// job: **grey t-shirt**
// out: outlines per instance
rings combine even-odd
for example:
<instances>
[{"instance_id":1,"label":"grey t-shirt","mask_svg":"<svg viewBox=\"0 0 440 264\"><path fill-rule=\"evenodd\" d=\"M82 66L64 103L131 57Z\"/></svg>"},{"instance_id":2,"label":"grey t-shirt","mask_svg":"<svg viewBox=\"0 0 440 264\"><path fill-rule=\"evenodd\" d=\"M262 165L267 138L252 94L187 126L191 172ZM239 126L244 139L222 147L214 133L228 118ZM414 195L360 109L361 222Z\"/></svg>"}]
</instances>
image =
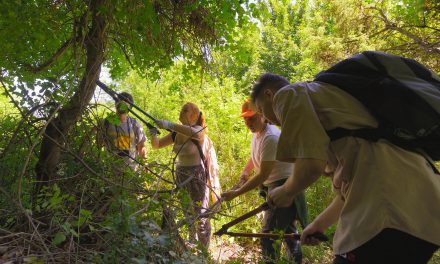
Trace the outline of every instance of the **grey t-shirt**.
<instances>
[{"instance_id":1,"label":"grey t-shirt","mask_svg":"<svg viewBox=\"0 0 440 264\"><path fill-rule=\"evenodd\" d=\"M119 126L112 124L105 120L106 134L111 150L120 155L128 165L134 169L137 167L135 163L132 158L135 158L137 154L136 150L136 146L146 141L146 137L142 127L138 121L128 116L126 122L121 122Z\"/></svg>"}]
</instances>

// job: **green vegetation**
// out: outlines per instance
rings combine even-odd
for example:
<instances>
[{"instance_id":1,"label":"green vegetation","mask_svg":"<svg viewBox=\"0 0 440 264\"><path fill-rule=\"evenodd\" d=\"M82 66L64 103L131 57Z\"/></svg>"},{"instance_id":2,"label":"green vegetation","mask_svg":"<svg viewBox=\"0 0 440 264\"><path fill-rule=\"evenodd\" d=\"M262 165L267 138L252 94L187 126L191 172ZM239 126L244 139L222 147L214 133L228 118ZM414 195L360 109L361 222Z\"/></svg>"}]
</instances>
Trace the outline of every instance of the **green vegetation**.
<instances>
[{"instance_id":1,"label":"green vegetation","mask_svg":"<svg viewBox=\"0 0 440 264\"><path fill-rule=\"evenodd\" d=\"M379 50L414 58L440 73L440 2L432 0L385 0L318 0L216 1L212 0L154 1L116 1L112 0L78 1L15 0L2 2L0 9L0 77L2 94L0 98L0 200L0 259L31 263L187 263L218 262L220 247L245 248L229 258L230 263L241 263L259 256L250 252L259 248L256 240L224 237L213 239L213 255L185 244L188 234L182 208L189 198L184 192L161 193L156 190L171 190L173 155L171 148L155 151L148 150L146 163L150 170L135 173L126 168L100 146L96 140L100 121L112 112L114 105L107 97L96 97L103 92L94 87L103 67L109 70L114 90L132 92L136 104L156 118L177 122L180 108L187 101L197 103L206 117L209 135L212 139L219 157L221 186L225 190L235 185L249 153L250 135L239 116L242 102L246 99L253 81L261 72L272 72L284 75L292 81L310 80L316 73L343 58L364 50ZM255 191L224 205L211 221L215 229L264 202ZM323 177L306 192L311 220L332 200L331 183ZM311 263L331 263L331 242L317 247L304 247L304 256ZM244 232L258 232L261 219L254 217L233 228ZM439 252L430 263L440 263ZM164 217L171 221L162 226Z\"/></svg>"}]
</instances>

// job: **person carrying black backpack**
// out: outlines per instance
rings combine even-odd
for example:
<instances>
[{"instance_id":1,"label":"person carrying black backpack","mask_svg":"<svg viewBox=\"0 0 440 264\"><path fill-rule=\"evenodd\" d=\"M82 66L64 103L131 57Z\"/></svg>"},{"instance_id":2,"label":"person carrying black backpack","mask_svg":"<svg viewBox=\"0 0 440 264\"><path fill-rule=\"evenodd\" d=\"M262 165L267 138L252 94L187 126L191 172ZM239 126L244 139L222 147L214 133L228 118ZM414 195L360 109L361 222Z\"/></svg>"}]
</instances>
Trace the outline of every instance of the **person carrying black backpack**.
<instances>
[{"instance_id":1,"label":"person carrying black backpack","mask_svg":"<svg viewBox=\"0 0 440 264\"><path fill-rule=\"evenodd\" d=\"M351 94L333 85L320 81L291 83L283 77L275 74L262 74L253 86L251 97L257 108L268 120L282 128L277 150L277 160L295 163L294 171L285 184L270 191L268 201L278 207L287 207L292 203L295 196L313 183L323 174L331 177L336 196L330 205L311 223L304 230L301 239L302 244L318 244L316 240L309 235L317 232L325 232L331 225L338 223L332 244L335 256L333 264L348 263L389 263L410 264L427 263L440 244L440 177L426 152L410 146L399 146L394 139L387 138L386 133L376 133L374 129L387 125L384 121ZM327 133L337 128L346 129L347 133L334 138ZM379 78L379 83L384 84L383 80Z\"/></svg>"}]
</instances>

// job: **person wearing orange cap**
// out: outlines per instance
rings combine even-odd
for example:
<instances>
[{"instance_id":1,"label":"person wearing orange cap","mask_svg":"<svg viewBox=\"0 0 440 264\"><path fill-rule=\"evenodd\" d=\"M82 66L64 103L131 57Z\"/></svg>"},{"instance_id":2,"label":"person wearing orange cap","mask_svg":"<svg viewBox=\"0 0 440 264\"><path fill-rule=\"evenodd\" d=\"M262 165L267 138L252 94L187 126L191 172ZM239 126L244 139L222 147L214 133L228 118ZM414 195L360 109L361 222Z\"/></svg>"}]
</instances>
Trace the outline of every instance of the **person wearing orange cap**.
<instances>
[{"instance_id":1,"label":"person wearing orange cap","mask_svg":"<svg viewBox=\"0 0 440 264\"><path fill-rule=\"evenodd\" d=\"M226 201L232 200L236 197L260 186L264 186L260 194L265 197L266 193L274 188L283 185L293 170L293 163L280 162L276 160L276 152L280 131L276 126L266 123L264 117L253 110L249 100L242 105L241 115L248 129L252 132L251 151L251 156L241 174L239 183L230 190L222 193L222 199ZM275 231L281 231L285 233L293 233L297 231L294 223L297 218L304 228L306 224L307 213L306 211L304 193L297 196L296 202L289 207L283 208L271 208L265 211L262 226L262 232L267 233ZM267 238L262 238L260 242L265 263L274 263L279 255L280 249L274 244L275 240ZM294 259L296 263L301 263L302 259L302 254L299 241L289 240L285 240L286 249L289 258ZM256 175L250 179L248 176L254 168Z\"/></svg>"}]
</instances>

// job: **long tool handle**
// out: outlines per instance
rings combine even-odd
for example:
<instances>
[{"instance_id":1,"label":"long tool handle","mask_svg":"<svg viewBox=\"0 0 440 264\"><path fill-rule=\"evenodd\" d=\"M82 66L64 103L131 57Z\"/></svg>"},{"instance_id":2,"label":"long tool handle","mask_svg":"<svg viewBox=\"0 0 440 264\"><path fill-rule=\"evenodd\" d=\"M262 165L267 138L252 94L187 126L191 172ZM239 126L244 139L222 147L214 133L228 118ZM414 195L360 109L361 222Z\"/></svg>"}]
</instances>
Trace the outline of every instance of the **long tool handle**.
<instances>
[{"instance_id":1,"label":"long tool handle","mask_svg":"<svg viewBox=\"0 0 440 264\"><path fill-rule=\"evenodd\" d=\"M120 100L119 99L117 93L111 89L106 85L100 81L98 79L96 82L98 86L114 99L116 101Z\"/></svg>"},{"instance_id":2,"label":"long tool handle","mask_svg":"<svg viewBox=\"0 0 440 264\"><path fill-rule=\"evenodd\" d=\"M147 116L149 118L154 121L158 120L157 119L153 117L142 109L136 105L132 103L130 103L130 105L139 111L143 114Z\"/></svg>"},{"instance_id":3,"label":"long tool handle","mask_svg":"<svg viewBox=\"0 0 440 264\"><path fill-rule=\"evenodd\" d=\"M269 204L266 202L263 203L263 204L249 212L224 225L223 224L222 228L224 227L228 228L249 218L269 208Z\"/></svg>"},{"instance_id":4,"label":"long tool handle","mask_svg":"<svg viewBox=\"0 0 440 264\"><path fill-rule=\"evenodd\" d=\"M299 240L301 236L301 234L284 234L262 233L249 233L229 232L225 232L224 234L235 237L250 237L261 238L282 239L288 239ZM328 241L329 239L327 236L321 233L315 233L311 235L311 236L321 241Z\"/></svg>"},{"instance_id":5,"label":"long tool handle","mask_svg":"<svg viewBox=\"0 0 440 264\"><path fill-rule=\"evenodd\" d=\"M143 119L136 113L130 109L128 109L128 111L144 123L149 129L152 128L156 128L153 125L147 122ZM161 132L157 131L158 134Z\"/></svg>"},{"instance_id":6,"label":"long tool handle","mask_svg":"<svg viewBox=\"0 0 440 264\"><path fill-rule=\"evenodd\" d=\"M116 101L119 101L118 94L103 83L101 81L97 80L96 82L98 86L102 89ZM154 128L154 126L147 122L136 113L130 109L127 110L141 121L149 128ZM135 108L148 117L154 121L157 120L133 103L127 101L127 103L131 106Z\"/></svg>"},{"instance_id":7,"label":"long tool handle","mask_svg":"<svg viewBox=\"0 0 440 264\"><path fill-rule=\"evenodd\" d=\"M115 92L108 87L108 86L101 82L102 81L97 80L97 85L103 89L106 92L110 95L116 100L119 99L116 97L115 99L114 95L118 96L117 95L116 92ZM154 121L156 121L156 119L139 107L133 103L131 102L127 102L128 104L136 109L149 118Z\"/></svg>"},{"instance_id":8,"label":"long tool handle","mask_svg":"<svg viewBox=\"0 0 440 264\"><path fill-rule=\"evenodd\" d=\"M269 208L269 204L266 202L249 212L239 217L228 223L223 225L220 230L214 233L216 235L220 235L225 234L228 228L249 218L257 214L262 211L266 210Z\"/></svg>"}]
</instances>

